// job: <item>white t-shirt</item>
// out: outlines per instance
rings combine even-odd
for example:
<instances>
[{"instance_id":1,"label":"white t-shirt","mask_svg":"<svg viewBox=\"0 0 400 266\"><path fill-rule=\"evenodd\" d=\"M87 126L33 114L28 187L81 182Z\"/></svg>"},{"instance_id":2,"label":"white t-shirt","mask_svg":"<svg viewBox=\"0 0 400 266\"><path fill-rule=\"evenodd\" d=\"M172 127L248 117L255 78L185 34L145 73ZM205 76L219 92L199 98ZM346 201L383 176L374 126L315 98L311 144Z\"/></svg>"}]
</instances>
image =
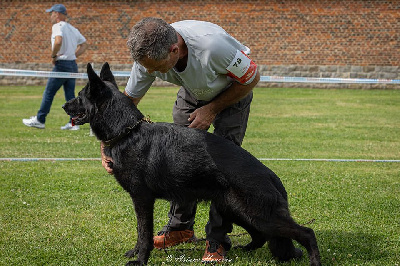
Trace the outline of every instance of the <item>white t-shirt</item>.
<instances>
[{"instance_id":1,"label":"white t-shirt","mask_svg":"<svg viewBox=\"0 0 400 266\"><path fill-rule=\"evenodd\" d=\"M136 98L142 97L148 90L157 76L161 79L183 87L198 100L210 101L216 96L230 86L234 79L242 84L248 84L252 82L256 74L256 64L247 56L250 52L249 48L239 42L218 25L212 23L192 20L187 20L170 24L182 37L188 49L188 56L187 65L184 71L180 72L174 68L166 73L155 71L150 75L143 66L136 62L134 62L128 83L125 90L129 96Z\"/></svg>"},{"instance_id":2,"label":"white t-shirt","mask_svg":"<svg viewBox=\"0 0 400 266\"><path fill-rule=\"evenodd\" d=\"M55 37L58 36L62 36L62 45L60 50L58 54L57 60L75 60L76 58L75 53L77 46L87 41L86 40L85 37L74 27L70 24L64 21L60 21L62 22L57 23L52 26L52 34L51 39L52 47L54 47Z\"/></svg>"}]
</instances>

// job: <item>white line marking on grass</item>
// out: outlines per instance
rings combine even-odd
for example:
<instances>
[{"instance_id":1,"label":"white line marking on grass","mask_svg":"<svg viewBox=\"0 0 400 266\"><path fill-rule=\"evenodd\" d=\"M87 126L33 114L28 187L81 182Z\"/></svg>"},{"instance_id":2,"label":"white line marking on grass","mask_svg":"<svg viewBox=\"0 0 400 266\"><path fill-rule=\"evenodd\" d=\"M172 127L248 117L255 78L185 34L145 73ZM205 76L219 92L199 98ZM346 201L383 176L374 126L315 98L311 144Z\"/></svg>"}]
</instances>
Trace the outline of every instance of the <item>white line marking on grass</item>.
<instances>
[{"instance_id":1,"label":"white line marking on grass","mask_svg":"<svg viewBox=\"0 0 400 266\"><path fill-rule=\"evenodd\" d=\"M263 161L314 161L333 162L400 162L400 160L382 159L307 159L297 158L293 159L287 158L258 158L258 160Z\"/></svg>"},{"instance_id":2,"label":"white line marking on grass","mask_svg":"<svg viewBox=\"0 0 400 266\"><path fill-rule=\"evenodd\" d=\"M311 161L334 162L385 162L383 163L391 162L395 162L399 164L400 160L390 159L319 159L291 158L257 158L258 160L263 161ZM99 161L102 159L100 158L0 158L0 161Z\"/></svg>"}]
</instances>

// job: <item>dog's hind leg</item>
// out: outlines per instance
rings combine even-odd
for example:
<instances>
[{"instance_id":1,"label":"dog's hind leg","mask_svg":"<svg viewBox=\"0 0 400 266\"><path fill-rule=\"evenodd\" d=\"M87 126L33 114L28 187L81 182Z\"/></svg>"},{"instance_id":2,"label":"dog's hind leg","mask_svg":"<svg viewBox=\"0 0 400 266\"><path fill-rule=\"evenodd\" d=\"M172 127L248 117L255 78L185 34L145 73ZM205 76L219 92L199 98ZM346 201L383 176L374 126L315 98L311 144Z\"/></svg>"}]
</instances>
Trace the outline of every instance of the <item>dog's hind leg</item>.
<instances>
[{"instance_id":1,"label":"dog's hind leg","mask_svg":"<svg viewBox=\"0 0 400 266\"><path fill-rule=\"evenodd\" d=\"M235 248L240 248L246 251L250 251L255 250L262 247L267 241L267 239L263 233L247 226L245 225L243 226L242 226L250 235L252 239L252 241L246 245L244 246L238 246Z\"/></svg>"},{"instance_id":2,"label":"dog's hind leg","mask_svg":"<svg viewBox=\"0 0 400 266\"><path fill-rule=\"evenodd\" d=\"M294 248L293 243L290 243L292 238L305 247L308 253L310 261L310 265L315 266L321 265L320 260L320 255L315 235L313 230L309 228L301 226L294 221L288 214L288 210L286 214L279 216L275 216L270 222L263 227L267 230L269 234L272 234L272 244L270 244L270 248L272 253L282 260L286 260L294 258L299 258L300 254L299 250ZM287 250L284 251L278 250L283 247Z\"/></svg>"},{"instance_id":3,"label":"dog's hind leg","mask_svg":"<svg viewBox=\"0 0 400 266\"><path fill-rule=\"evenodd\" d=\"M244 246L242 245L235 246L235 248L239 248L244 250L246 251L250 251L255 250L262 247L267 241L267 237L266 236L262 231L258 230L248 221L248 216L238 215L239 210L233 211L232 212L232 207L231 207L227 209L225 207L224 211L225 210L224 216L225 214L225 218L230 217L231 222L236 224L242 227L250 234L251 238L251 242ZM237 204L236 207L238 206Z\"/></svg>"},{"instance_id":4,"label":"dog's hind leg","mask_svg":"<svg viewBox=\"0 0 400 266\"><path fill-rule=\"evenodd\" d=\"M134 204L137 220L137 242L134 248L124 255L130 258L137 255L137 260L128 262L126 265L146 265L150 255L151 250L154 248L153 241L153 214L154 204L155 200L148 195L151 193L130 193Z\"/></svg>"},{"instance_id":5,"label":"dog's hind leg","mask_svg":"<svg viewBox=\"0 0 400 266\"><path fill-rule=\"evenodd\" d=\"M268 245L271 252L273 256L278 258L281 261L288 261L292 259L298 259L302 257L303 253L301 249L295 248L291 239L279 237L272 237L269 241Z\"/></svg>"},{"instance_id":6,"label":"dog's hind leg","mask_svg":"<svg viewBox=\"0 0 400 266\"><path fill-rule=\"evenodd\" d=\"M246 215L242 212L235 212L239 216L241 221L239 225L243 226L252 235L253 241L246 247L250 249L259 247L263 240L263 236L270 241L269 246L272 254L280 260L286 261L292 259L296 259L302 256L301 250L295 248L292 242L292 239L297 241L307 249L310 261L310 265L315 266L320 266L320 256L315 235L312 229L298 225L289 215L289 211L285 208L280 208L282 209L274 211L273 216L268 219L266 219L257 215L250 216ZM261 232L259 236L257 236L257 232Z\"/></svg>"}]
</instances>

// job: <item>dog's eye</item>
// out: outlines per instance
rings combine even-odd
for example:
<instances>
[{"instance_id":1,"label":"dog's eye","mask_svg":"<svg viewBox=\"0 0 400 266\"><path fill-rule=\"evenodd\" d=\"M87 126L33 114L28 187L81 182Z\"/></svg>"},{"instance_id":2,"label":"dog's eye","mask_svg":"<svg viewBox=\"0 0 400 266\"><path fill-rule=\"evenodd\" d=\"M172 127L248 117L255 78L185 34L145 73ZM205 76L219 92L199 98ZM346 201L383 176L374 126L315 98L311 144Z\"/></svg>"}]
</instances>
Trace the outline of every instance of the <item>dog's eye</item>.
<instances>
[{"instance_id":1,"label":"dog's eye","mask_svg":"<svg viewBox=\"0 0 400 266\"><path fill-rule=\"evenodd\" d=\"M80 104L82 103L82 98L79 96L74 99L79 103L77 104Z\"/></svg>"}]
</instances>

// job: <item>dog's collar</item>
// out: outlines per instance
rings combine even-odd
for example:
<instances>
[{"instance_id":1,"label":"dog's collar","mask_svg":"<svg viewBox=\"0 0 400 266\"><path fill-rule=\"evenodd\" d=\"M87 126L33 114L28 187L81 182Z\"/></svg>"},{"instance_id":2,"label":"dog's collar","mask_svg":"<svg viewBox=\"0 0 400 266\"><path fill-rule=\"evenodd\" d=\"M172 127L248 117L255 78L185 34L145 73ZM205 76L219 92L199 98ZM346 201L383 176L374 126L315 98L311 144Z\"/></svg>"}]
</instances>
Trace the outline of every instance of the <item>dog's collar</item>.
<instances>
[{"instance_id":1,"label":"dog's collar","mask_svg":"<svg viewBox=\"0 0 400 266\"><path fill-rule=\"evenodd\" d=\"M152 123L152 122L149 117L143 117L142 119L138 121L133 125L125 128L125 130L119 134L119 135L112 139L103 141L104 145L108 147L112 147L113 146L119 141L123 138L127 136L130 132L135 129L143 122Z\"/></svg>"}]
</instances>

